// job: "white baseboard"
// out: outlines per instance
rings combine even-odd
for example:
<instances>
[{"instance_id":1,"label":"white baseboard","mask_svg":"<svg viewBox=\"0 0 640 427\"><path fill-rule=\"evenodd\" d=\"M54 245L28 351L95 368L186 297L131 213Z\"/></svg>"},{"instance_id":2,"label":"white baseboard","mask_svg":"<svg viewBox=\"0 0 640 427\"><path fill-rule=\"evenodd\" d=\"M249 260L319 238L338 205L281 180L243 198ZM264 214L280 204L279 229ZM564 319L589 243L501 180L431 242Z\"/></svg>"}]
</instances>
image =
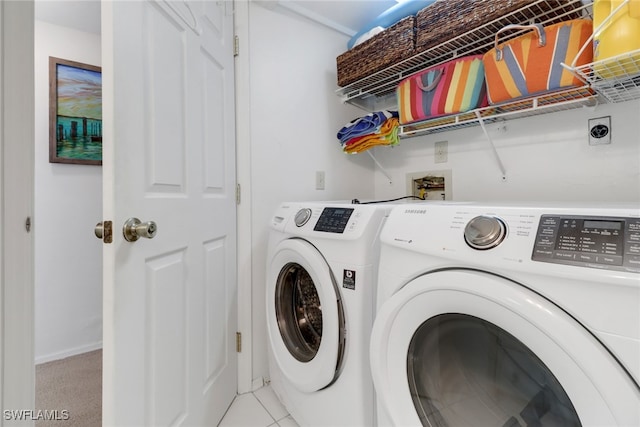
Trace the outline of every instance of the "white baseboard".
<instances>
[{"instance_id":1,"label":"white baseboard","mask_svg":"<svg viewBox=\"0 0 640 427\"><path fill-rule=\"evenodd\" d=\"M35 361L35 365L57 360L76 355L100 349L102 348L102 341L94 343L69 349L63 351L41 356L36 356Z\"/></svg>"}]
</instances>

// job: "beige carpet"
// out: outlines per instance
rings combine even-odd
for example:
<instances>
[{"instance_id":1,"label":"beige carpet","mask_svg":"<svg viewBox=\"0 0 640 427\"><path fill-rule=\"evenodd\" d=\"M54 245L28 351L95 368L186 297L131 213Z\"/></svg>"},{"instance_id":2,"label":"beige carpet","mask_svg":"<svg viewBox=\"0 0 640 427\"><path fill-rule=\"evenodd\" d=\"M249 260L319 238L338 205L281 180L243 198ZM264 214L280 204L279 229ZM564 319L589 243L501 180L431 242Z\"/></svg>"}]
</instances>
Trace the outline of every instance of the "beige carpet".
<instances>
[{"instance_id":1,"label":"beige carpet","mask_svg":"<svg viewBox=\"0 0 640 427\"><path fill-rule=\"evenodd\" d=\"M42 364L36 366L36 408L43 417L36 418L35 427L101 427L102 409L101 405L102 393L102 350L94 351Z\"/></svg>"}]
</instances>

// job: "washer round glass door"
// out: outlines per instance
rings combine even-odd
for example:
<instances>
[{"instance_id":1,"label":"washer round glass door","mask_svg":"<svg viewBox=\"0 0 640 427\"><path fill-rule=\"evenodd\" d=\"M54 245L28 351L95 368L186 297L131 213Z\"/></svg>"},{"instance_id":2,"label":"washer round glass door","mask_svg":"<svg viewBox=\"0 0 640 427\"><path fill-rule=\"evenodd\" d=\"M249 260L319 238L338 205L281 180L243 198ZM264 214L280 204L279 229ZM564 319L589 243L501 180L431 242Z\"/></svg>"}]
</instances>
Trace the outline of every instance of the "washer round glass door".
<instances>
[{"instance_id":1,"label":"washer round glass door","mask_svg":"<svg viewBox=\"0 0 640 427\"><path fill-rule=\"evenodd\" d=\"M275 309L278 326L282 340L293 357L299 361L305 363L311 361L317 354L322 341L323 324L322 307L316 286L307 269L295 262L291 262L282 267L276 283L275 294Z\"/></svg>"},{"instance_id":2,"label":"washer round glass door","mask_svg":"<svg viewBox=\"0 0 640 427\"><path fill-rule=\"evenodd\" d=\"M471 270L447 270L426 274L412 280L384 303L377 313L371 339L371 369L380 404L393 425L455 426L490 425L494 426L557 425L567 426L590 425L638 425L640 392L631 379L604 347L578 322L551 302L521 285L498 276Z\"/></svg>"},{"instance_id":3,"label":"washer round glass door","mask_svg":"<svg viewBox=\"0 0 640 427\"><path fill-rule=\"evenodd\" d=\"M278 245L271 259L267 274L266 304L267 314L267 328L272 354L282 374L301 391L310 392L320 390L333 382L339 370L344 350L344 316L335 280L327 263L318 250L309 243L300 239L287 239Z\"/></svg>"}]
</instances>

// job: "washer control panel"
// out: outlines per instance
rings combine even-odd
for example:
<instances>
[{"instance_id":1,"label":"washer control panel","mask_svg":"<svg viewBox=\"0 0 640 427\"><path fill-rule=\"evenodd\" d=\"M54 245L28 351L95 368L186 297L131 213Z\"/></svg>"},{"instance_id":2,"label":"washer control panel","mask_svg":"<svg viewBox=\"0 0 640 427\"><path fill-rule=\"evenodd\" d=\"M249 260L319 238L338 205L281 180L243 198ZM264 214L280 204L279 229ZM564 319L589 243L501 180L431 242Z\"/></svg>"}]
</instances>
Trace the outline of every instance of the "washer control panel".
<instances>
[{"instance_id":1,"label":"washer control panel","mask_svg":"<svg viewBox=\"0 0 640 427\"><path fill-rule=\"evenodd\" d=\"M623 271L640 272L640 218L542 215L540 221L537 232L532 256L532 260L537 261L564 264Z\"/></svg>"},{"instance_id":2,"label":"washer control panel","mask_svg":"<svg viewBox=\"0 0 640 427\"><path fill-rule=\"evenodd\" d=\"M333 207L325 207L319 217L319 218L314 227L314 231L318 231L336 233L343 233L354 210L353 208Z\"/></svg>"}]
</instances>

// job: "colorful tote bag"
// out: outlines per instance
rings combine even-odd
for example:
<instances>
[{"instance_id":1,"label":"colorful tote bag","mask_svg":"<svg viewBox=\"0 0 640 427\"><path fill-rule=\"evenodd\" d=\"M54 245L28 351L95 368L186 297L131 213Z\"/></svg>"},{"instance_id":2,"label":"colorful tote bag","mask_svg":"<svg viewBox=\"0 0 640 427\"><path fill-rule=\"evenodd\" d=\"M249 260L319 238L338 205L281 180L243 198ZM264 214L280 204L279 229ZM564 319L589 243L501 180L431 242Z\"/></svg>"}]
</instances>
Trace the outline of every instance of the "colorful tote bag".
<instances>
[{"instance_id":1,"label":"colorful tote bag","mask_svg":"<svg viewBox=\"0 0 640 427\"><path fill-rule=\"evenodd\" d=\"M484 68L481 55L473 55L459 58L419 72L401 81L397 89L397 95L400 123L405 124L440 116L465 112L477 108L487 106Z\"/></svg>"},{"instance_id":2,"label":"colorful tote bag","mask_svg":"<svg viewBox=\"0 0 640 427\"><path fill-rule=\"evenodd\" d=\"M585 85L582 81L564 67L562 63L569 65L576 59L576 67L592 62L592 47L588 46L580 52L581 48L588 42L592 32L592 21L588 19L576 19L544 27L540 24L526 25L509 25L496 32L495 47L483 56L489 102L495 104L523 97L531 96L564 88ZM507 42L498 45L498 34L511 29L534 29Z\"/></svg>"}]
</instances>

